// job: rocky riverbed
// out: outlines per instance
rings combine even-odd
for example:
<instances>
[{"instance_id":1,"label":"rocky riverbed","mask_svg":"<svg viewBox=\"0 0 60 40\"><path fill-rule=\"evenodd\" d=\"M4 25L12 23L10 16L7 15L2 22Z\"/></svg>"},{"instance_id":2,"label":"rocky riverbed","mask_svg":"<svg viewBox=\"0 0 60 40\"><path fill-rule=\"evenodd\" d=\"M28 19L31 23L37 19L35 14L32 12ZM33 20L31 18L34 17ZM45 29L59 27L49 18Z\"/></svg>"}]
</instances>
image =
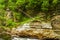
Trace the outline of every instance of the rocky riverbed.
<instances>
[{"instance_id":1,"label":"rocky riverbed","mask_svg":"<svg viewBox=\"0 0 60 40\"><path fill-rule=\"evenodd\" d=\"M6 32L5 33L11 36L12 40L20 40L18 39L25 40L23 39L30 40L41 40L45 38L56 38L57 36L57 35L52 29L51 23L46 23L42 22L40 25L40 22L34 21L36 22L32 24L30 28L30 25L28 25L32 23L27 23L21 26L16 27L18 28L12 28L10 31L9 28L6 28ZM39 24L39 25L38 26L38 24ZM3 31L3 33L4 33L4 32Z\"/></svg>"}]
</instances>

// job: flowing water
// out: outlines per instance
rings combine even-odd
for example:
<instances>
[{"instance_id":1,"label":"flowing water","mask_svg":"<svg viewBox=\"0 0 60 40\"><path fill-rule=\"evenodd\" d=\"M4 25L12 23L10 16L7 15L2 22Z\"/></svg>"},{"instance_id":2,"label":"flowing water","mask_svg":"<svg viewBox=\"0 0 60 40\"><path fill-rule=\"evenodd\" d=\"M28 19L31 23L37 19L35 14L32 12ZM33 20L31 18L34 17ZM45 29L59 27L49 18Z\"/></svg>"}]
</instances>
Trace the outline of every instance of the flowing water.
<instances>
[{"instance_id":1,"label":"flowing water","mask_svg":"<svg viewBox=\"0 0 60 40\"><path fill-rule=\"evenodd\" d=\"M11 40L38 40L38 39L26 38L19 38L15 37Z\"/></svg>"}]
</instances>

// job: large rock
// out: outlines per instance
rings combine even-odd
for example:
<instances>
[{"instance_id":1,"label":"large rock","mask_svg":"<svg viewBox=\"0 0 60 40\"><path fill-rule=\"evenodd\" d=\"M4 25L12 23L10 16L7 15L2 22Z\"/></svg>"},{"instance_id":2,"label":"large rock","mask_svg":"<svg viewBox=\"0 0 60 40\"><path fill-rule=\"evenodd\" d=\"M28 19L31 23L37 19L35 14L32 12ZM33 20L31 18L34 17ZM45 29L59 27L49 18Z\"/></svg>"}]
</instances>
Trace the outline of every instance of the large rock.
<instances>
[{"instance_id":1,"label":"large rock","mask_svg":"<svg viewBox=\"0 0 60 40\"><path fill-rule=\"evenodd\" d=\"M55 29L55 33L60 34L60 15L56 15L58 16L54 16L52 19L51 24L54 31Z\"/></svg>"},{"instance_id":2,"label":"large rock","mask_svg":"<svg viewBox=\"0 0 60 40\"><path fill-rule=\"evenodd\" d=\"M18 32L17 35L21 37L25 37L34 38L39 38L39 39L47 37L51 38L54 38L58 35L56 34L55 34L53 30L45 29L31 29L29 30L23 30ZM48 35L49 36L47 36L47 35Z\"/></svg>"},{"instance_id":3,"label":"large rock","mask_svg":"<svg viewBox=\"0 0 60 40\"><path fill-rule=\"evenodd\" d=\"M51 27L51 24L50 23L42 23L40 21L33 21L34 22L27 23L23 25L18 27L18 28L14 29L14 31L12 30L12 32L14 35L17 34L20 37L38 38L41 39L41 38L49 37L49 38L53 38L57 36L54 32L53 30L51 30L52 27ZM14 32L14 31L16 31ZM15 33L15 34L14 34ZM47 36L48 35L48 36Z\"/></svg>"}]
</instances>

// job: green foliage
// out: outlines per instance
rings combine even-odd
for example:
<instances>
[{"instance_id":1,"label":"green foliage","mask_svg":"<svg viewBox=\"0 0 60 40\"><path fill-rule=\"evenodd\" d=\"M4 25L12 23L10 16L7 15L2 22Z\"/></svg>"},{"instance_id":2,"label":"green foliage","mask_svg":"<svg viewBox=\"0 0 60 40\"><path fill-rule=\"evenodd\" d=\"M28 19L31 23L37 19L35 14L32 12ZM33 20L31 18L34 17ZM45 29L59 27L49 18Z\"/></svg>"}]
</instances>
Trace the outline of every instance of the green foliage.
<instances>
[{"instance_id":1,"label":"green foliage","mask_svg":"<svg viewBox=\"0 0 60 40\"><path fill-rule=\"evenodd\" d=\"M23 5L25 2L25 0L17 0L16 4L19 5Z\"/></svg>"},{"instance_id":2,"label":"green foliage","mask_svg":"<svg viewBox=\"0 0 60 40\"><path fill-rule=\"evenodd\" d=\"M2 26L8 26L9 28L10 26L12 27L17 25L17 23L20 23L21 24L21 23L25 23L25 21L30 20L30 18L26 14L28 14L35 18L37 14L40 12L40 11L47 12L49 11L49 9L51 9L54 8L57 4L58 3L58 0L0 0L0 8L1 10L0 10L0 21L1 22L0 25L2 25ZM10 12L11 11L11 13L8 15L8 12ZM31 10L31 11L30 11L27 13L28 10ZM8 18L10 14L10 18ZM6 9L8 8L9 10ZM20 10L20 9L22 9ZM33 10L33 11L32 10ZM26 13L26 14L25 13ZM47 14L48 15L48 14ZM8 20L7 20L8 19Z\"/></svg>"},{"instance_id":3,"label":"green foliage","mask_svg":"<svg viewBox=\"0 0 60 40\"><path fill-rule=\"evenodd\" d=\"M58 0L52 0L54 1L51 3L56 4L58 3Z\"/></svg>"},{"instance_id":4,"label":"green foliage","mask_svg":"<svg viewBox=\"0 0 60 40\"><path fill-rule=\"evenodd\" d=\"M53 0L52 4L54 5L52 6L56 6L58 2L58 0Z\"/></svg>"},{"instance_id":5,"label":"green foliage","mask_svg":"<svg viewBox=\"0 0 60 40\"><path fill-rule=\"evenodd\" d=\"M44 0L41 7L43 8L40 8L44 11L45 9L47 12L49 5L49 0Z\"/></svg>"},{"instance_id":6,"label":"green foliage","mask_svg":"<svg viewBox=\"0 0 60 40\"><path fill-rule=\"evenodd\" d=\"M0 38L2 38L4 40L11 40L11 35L10 35L6 33L2 33L1 35L0 33Z\"/></svg>"},{"instance_id":7,"label":"green foliage","mask_svg":"<svg viewBox=\"0 0 60 40\"><path fill-rule=\"evenodd\" d=\"M4 3L5 0L0 0L1 5L3 3Z\"/></svg>"},{"instance_id":8,"label":"green foliage","mask_svg":"<svg viewBox=\"0 0 60 40\"><path fill-rule=\"evenodd\" d=\"M14 22L10 19L6 21L7 26L14 26L15 24L15 22Z\"/></svg>"}]
</instances>

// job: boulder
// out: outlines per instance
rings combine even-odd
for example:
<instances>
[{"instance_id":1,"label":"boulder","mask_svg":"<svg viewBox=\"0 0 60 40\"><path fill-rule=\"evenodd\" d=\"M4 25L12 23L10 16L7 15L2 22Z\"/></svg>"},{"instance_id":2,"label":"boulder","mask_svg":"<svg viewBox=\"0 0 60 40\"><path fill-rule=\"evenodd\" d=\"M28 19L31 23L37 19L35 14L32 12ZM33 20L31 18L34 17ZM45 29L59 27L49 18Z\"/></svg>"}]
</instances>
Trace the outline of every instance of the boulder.
<instances>
[{"instance_id":1,"label":"boulder","mask_svg":"<svg viewBox=\"0 0 60 40\"><path fill-rule=\"evenodd\" d=\"M58 16L54 16L52 19L51 23L53 30L56 30L54 32L60 35L60 15L56 15Z\"/></svg>"}]
</instances>

